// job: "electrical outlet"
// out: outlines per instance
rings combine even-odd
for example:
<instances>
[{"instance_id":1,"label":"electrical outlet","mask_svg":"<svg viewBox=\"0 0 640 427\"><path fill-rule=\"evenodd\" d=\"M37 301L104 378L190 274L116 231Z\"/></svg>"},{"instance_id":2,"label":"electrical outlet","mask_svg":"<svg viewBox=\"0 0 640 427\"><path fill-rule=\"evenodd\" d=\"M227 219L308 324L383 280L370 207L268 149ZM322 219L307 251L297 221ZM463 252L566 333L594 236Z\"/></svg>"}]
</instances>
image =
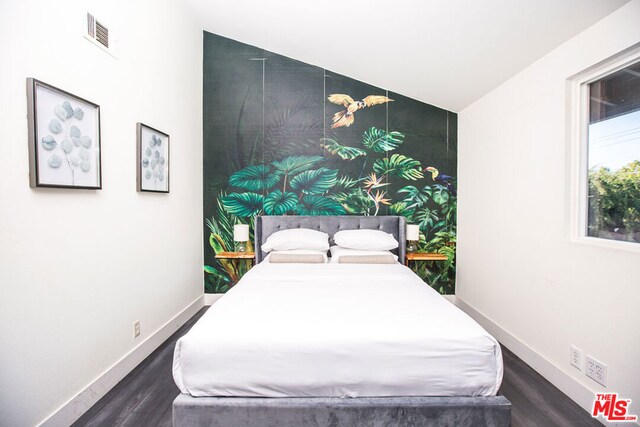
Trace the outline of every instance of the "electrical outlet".
<instances>
[{"instance_id":1,"label":"electrical outlet","mask_svg":"<svg viewBox=\"0 0 640 427\"><path fill-rule=\"evenodd\" d=\"M606 387L607 371L607 366L603 363L587 355L585 359L585 374L592 379L602 385Z\"/></svg>"},{"instance_id":2,"label":"electrical outlet","mask_svg":"<svg viewBox=\"0 0 640 427\"><path fill-rule=\"evenodd\" d=\"M583 354L582 350L577 347L571 344L570 349L570 361L571 365L575 367L579 370L582 370L583 362Z\"/></svg>"},{"instance_id":3,"label":"electrical outlet","mask_svg":"<svg viewBox=\"0 0 640 427\"><path fill-rule=\"evenodd\" d=\"M134 334L134 338L138 337L139 336L141 332L140 331L140 321L138 320L133 323Z\"/></svg>"}]
</instances>

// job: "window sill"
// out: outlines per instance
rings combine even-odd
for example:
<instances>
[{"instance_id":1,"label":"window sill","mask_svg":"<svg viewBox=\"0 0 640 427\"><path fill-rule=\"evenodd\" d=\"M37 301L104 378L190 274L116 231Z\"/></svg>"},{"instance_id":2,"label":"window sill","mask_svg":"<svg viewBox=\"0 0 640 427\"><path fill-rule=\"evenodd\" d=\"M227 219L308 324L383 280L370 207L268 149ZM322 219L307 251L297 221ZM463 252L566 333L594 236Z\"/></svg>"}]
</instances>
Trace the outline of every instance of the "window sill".
<instances>
[{"instance_id":1,"label":"window sill","mask_svg":"<svg viewBox=\"0 0 640 427\"><path fill-rule=\"evenodd\" d=\"M578 236L571 239L571 242L583 245L589 246L635 253L640 253L640 243L613 240L595 237Z\"/></svg>"}]
</instances>

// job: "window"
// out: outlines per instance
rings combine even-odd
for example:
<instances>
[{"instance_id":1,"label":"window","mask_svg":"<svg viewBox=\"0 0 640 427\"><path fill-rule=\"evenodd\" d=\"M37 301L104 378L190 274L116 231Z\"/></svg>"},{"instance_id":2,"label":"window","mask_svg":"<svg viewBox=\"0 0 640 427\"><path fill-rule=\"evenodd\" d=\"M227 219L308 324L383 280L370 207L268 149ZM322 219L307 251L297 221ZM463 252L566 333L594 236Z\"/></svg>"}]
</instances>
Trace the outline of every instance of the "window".
<instances>
[{"instance_id":1,"label":"window","mask_svg":"<svg viewBox=\"0 0 640 427\"><path fill-rule=\"evenodd\" d=\"M585 205L583 211L583 230L585 236L620 241L640 243L640 59L636 57L635 61L610 71L596 78L582 83L582 105L587 108L583 115L581 134L585 140L583 147L586 152L586 158L582 165L583 171L586 201L582 201Z\"/></svg>"}]
</instances>

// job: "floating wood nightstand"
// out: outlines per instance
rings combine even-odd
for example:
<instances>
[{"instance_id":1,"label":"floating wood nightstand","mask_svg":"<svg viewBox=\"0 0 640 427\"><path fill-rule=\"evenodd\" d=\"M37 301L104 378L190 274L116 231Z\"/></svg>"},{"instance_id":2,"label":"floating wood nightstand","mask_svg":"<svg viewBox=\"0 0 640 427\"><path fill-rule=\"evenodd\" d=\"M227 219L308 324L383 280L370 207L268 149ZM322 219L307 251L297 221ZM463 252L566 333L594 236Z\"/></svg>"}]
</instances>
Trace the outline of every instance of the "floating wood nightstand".
<instances>
[{"instance_id":1,"label":"floating wood nightstand","mask_svg":"<svg viewBox=\"0 0 640 427\"><path fill-rule=\"evenodd\" d=\"M253 266L255 263L255 253L249 252L221 252L215 255L215 259L221 259L242 260L251 260Z\"/></svg>"},{"instance_id":2,"label":"floating wood nightstand","mask_svg":"<svg viewBox=\"0 0 640 427\"><path fill-rule=\"evenodd\" d=\"M412 253L407 253L405 259L405 265L408 266L410 261L416 262L417 261L445 261L449 259L446 255L438 253L426 253L414 252Z\"/></svg>"}]
</instances>

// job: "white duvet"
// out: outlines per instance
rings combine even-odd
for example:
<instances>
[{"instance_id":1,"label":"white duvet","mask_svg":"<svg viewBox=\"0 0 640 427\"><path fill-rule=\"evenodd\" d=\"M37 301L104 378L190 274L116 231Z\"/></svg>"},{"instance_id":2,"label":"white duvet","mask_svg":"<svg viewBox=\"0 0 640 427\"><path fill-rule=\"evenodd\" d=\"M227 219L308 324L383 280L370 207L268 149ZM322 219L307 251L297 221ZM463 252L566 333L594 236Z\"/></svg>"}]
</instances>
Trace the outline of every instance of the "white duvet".
<instances>
[{"instance_id":1,"label":"white duvet","mask_svg":"<svg viewBox=\"0 0 640 427\"><path fill-rule=\"evenodd\" d=\"M238 284L208 310L186 335L176 343L172 375L181 392L194 396L331 397L394 396L495 396L501 382L503 370L501 352L498 342L473 320L439 295L408 268L400 265L324 264L277 264L261 263L249 271Z\"/></svg>"}]
</instances>

